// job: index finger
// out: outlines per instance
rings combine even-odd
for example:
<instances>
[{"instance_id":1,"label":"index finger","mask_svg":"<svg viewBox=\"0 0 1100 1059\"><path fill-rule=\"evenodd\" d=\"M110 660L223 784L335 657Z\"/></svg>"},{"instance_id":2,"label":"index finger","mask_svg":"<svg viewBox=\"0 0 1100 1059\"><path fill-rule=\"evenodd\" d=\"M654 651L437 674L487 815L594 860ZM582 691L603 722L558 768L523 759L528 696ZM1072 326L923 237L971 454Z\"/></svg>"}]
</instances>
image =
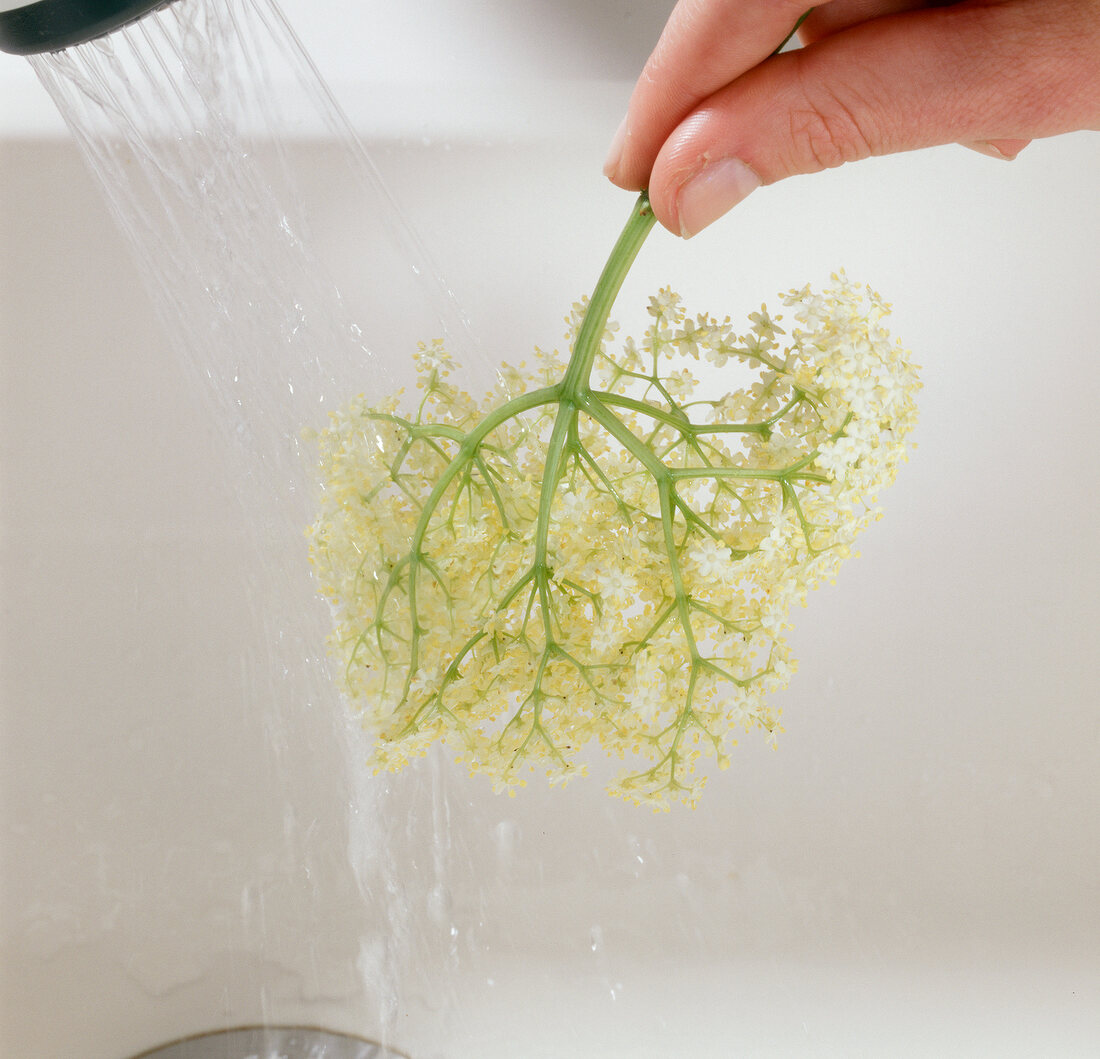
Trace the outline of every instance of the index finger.
<instances>
[{"instance_id":1,"label":"index finger","mask_svg":"<svg viewBox=\"0 0 1100 1059\"><path fill-rule=\"evenodd\" d=\"M700 102L771 55L787 37L809 6L809 0L679 0L633 91L627 115L613 142L605 172L616 185L638 191L644 186L663 142L689 112Z\"/></svg>"}]
</instances>

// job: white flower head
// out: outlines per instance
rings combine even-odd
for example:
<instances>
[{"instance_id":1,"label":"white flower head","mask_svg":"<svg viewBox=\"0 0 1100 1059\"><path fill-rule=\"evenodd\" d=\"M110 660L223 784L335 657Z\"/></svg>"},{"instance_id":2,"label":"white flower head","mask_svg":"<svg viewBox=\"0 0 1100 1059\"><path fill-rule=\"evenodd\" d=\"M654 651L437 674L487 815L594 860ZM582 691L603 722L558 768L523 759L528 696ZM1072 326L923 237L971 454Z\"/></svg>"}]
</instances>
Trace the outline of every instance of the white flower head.
<instances>
[{"instance_id":1,"label":"white flower head","mask_svg":"<svg viewBox=\"0 0 1100 1059\"><path fill-rule=\"evenodd\" d=\"M781 730L766 696L787 682L794 667L782 638L792 610L817 585L833 578L860 532L878 516L877 496L905 458L916 417L917 372L883 326L887 308L878 296L840 278L829 291L795 290L783 299L794 324L789 338L766 308L752 315L745 336L705 315L688 322L679 297L666 288L649 300L649 324L641 341L615 343L611 324L586 352L601 374L566 395L565 363L559 353L536 350L530 366L503 367L497 391L478 402L443 377L458 369L441 342L417 351L419 398L352 402L317 433L320 511L308 538L317 581L335 616L332 642L348 697L375 738L376 766L396 769L442 740L472 769L513 794L533 768L559 782L584 772L577 754L592 746L633 763L611 792L660 809L677 800L693 806L703 786L697 760L710 754L723 766L735 727ZM682 365L700 357L723 370L720 389L711 390ZM574 341L589 308L581 301L567 319Z\"/></svg>"}]
</instances>

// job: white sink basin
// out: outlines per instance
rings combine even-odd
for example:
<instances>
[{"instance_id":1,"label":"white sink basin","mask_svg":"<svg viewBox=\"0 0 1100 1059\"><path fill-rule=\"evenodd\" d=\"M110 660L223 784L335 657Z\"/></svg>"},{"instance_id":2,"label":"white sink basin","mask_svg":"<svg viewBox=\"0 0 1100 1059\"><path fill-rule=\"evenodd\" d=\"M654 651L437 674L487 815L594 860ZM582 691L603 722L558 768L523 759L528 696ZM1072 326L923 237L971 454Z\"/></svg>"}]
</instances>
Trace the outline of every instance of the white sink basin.
<instances>
[{"instance_id":1,"label":"white sink basin","mask_svg":"<svg viewBox=\"0 0 1100 1059\"><path fill-rule=\"evenodd\" d=\"M624 295L620 320L637 322L646 294L670 283L696 308L742 317L779 292L844 268L895 302L894 326L924 368L920 444L854 562L797 617L792 640L802 667L782 701L786 731L775 754L749 736L695 810L657 816L606 798L596 777L556 792L533 785L511 800L439 759L387 782L362 775L335 696L272 710L256 667L280 662L256 607L250 539L222 471L225 438L196 385L174 362L123 242L67 140L10 137L0 142L0 581L1 1038L11 1056L119 1059L193 1033L256 1023L317 1025L386 1042L416 1059L607 1057L1095 1055L1100 1047L1100 716L1094 643L1100 619L1100 577L1095 559L1098 365L1095 310L1099 142L1087 135L1033 145L1010 167L956 148L869 162L764 190L690 245L654 232ZM441 266L491 362L558 342L569 303L588 291L632 201L598 173L628 85L572 82L569 92L594 104L573 122L557 110L551 82L532 88L527 116L509 129L408 130L370 145L383 174ZM364 251L346 236L356 196L335 180L334 149L302 144L318 250L341 276L354 314Z\"/></svg>"}]
</instances>

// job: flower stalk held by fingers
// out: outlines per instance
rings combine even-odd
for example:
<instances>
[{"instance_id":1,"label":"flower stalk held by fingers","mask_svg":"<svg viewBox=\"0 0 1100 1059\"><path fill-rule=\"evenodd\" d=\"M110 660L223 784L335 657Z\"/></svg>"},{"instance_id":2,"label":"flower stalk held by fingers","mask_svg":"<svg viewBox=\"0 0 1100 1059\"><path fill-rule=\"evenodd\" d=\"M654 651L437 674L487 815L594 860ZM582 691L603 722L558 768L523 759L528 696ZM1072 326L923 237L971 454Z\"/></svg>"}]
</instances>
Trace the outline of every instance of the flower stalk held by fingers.
<instances>
[{"instance_id":1,"label":"flower stalk held by fingers","mask_svg":"<svg viewBox=\"0 0 1100 1059\"><path fill-rule=\"evenodd\" d=\"M836 571L858 533L877 516L876 495L897 474L915 418L916 372L882 325L888 309L877 295L838 276L826 292L793 291L783 299L791 321L761 310L744 333L707 315L688 318L676 295L665 289L650 300L647 333L613 347L612 302L654 219L642 195L588 303L573 308L569 360L540 352L534 370L502 368L499 391L479 404L453 385L449 358L440 343L422 347L417 356L421 399L416 409L401 411L396 398L372 406L361 400L334 415L320 439L323 496L310 547L320 584L335 609L332 648L341 661L345 690L375 737L377 766L396 769L440 739L472 770L513 791L534 767L562 782L585 770L584 749L594 743L625 763L612 792L663 809L676 799L694 805L704 784L699 759L709 754L724 768L735 729L778 731L778 713L767 697L788 682L794 667L782 635L791 608ZM739 365L750 380L735 390L703 396L696 374Z\"/></svg>"}]
</instances>

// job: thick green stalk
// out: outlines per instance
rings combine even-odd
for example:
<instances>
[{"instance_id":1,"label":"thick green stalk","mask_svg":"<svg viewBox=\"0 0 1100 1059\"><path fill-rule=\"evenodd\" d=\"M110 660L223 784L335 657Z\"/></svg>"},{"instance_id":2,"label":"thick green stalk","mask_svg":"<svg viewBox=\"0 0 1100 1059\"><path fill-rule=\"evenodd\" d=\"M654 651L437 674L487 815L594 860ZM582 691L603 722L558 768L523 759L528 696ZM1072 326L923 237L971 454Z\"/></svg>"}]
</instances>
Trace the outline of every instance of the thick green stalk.
<instances>
[{"instance_id":1,"label":"thick green stalk","mask_svg":"<svg viewBox=\"0 0 1100 1059\"><path fill-rule=\"evenodd\" d=\"M609 256L590 298L562 380L559 386L559 406L549 445L535 536L537 566L545 571L550 512L554 494L563 475L568 441L575 432L578 407L584 403L590 392L589 382L594 363L613 306L623 283L647 236L654 226L655 220L646 192L642 192L635 204L628 220Z\"/></svg>"},{"instance_id":2,"label":"thick green stalk","mask_svg":"<svg viewBox=\"0 0 1100 1059\"><path fill-rule=\"evenodd\" d=\"M641 192L630 217L612 251L595 287L582 322L562 384L563 397L573 400L587 387L596 355L612 308L627 274L647 236L655 224L655 218L646 192Z\"/></svg>"}]
</instances>

